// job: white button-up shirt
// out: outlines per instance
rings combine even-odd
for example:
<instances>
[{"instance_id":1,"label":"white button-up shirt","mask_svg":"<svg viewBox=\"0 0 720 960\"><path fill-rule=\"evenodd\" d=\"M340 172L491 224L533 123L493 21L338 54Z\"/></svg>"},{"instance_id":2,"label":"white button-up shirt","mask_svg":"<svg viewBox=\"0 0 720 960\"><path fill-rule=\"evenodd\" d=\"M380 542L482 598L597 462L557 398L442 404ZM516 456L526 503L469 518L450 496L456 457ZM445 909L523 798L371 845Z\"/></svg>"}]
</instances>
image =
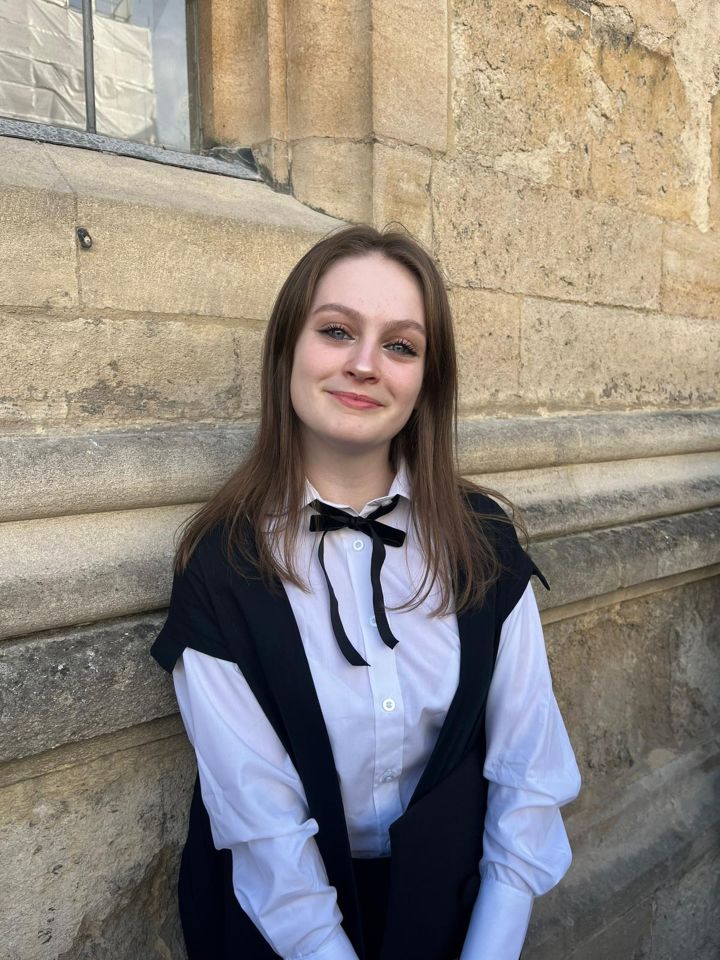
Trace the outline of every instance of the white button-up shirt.
<instances>
[{"instance_id":1,"label":"white button-up shirt","mask_svg":"<svg viewBox=\"0 0 720 960\"><path fill-rule=\"evenodd\" d=\"M334 753L353 857L375 857L390 854L388 826L404 812L429 757L458 684L460 652L457 616L428 617L438 598L436 588L416 610L387 611L390 628L399 642L393 650L384 645L375 624L370 576L371 540L347 528L329 532L325 539L325 565L334 588L346 634L370 667L351 666L340 652L332 630L327 588L317 556L318 533L309 532L310 503L320 495L307 483L303 522L298 542L298 571L310 584L310 593L286 582L285 586L305 650ZM175 690L186 730L196 752L203 799L210 818L215 845L232 851L234 887L240 904L277 953L288 960L358 960L340 924L342 919L314 838L318 825L309 815L304 788L291 761L237 666L187 648L174 669ZM535 898L555 885L569 868L571 855L559 808L577 795L581 779L553 692L536 601L530 584L503 625L486 710L487 748L484 773L489 782L480 890L460 960L518 960ZM381 579L387 609L406 601L422 579L422 555L410 522L409 481L401 468L387 496L368 502L359 513L364 517L399 492L398 506L381 520L407 532L403 548L388 547ZM347 504L330 504L355 513Z\"/></svg>"}]
</instances>

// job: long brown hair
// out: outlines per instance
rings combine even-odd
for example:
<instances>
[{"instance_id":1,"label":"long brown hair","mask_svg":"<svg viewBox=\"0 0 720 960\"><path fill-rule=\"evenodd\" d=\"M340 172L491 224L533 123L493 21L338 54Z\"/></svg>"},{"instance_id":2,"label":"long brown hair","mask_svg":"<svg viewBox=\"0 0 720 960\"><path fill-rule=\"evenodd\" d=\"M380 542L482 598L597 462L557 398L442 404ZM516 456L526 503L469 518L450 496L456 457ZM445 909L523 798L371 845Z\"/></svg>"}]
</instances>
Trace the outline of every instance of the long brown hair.
<instances>
[{"instance_id":1,"label":"long brown hair","mask_svg":"<svg viewBox=\"0 0 720 960\"><path fill-rule=\"evenodd\" d=\"M471 491L490 493L516 511L508 499L496 492L460 478L455 455L457 437L457 371L451 312L443 280L433 259L410 234L393 228L380 231L363 224L334 231L310 249L293 268L277 296L265 335L261 383L261 419L250 454L216 494L186 522L176 555L176 571L182 571L201 539L218 524L223 525L223 540L229 563L238 570L237 558L251 563L269 586L277 587L277 577L308 589L296 571L295 556L305 479L298 419L291 404L290 383L295 346L307 318L318 282L331 265L342 259L378 253L401 264L418 279L423 293L427 341L423 380L417 406L404 428L391 442L390 461L394 470L404 458L412 490L411 515L427 563L424 577L416 593L401 608L408 609L418 606L438 581L440 600L435 615L480 602L500 571L499 562L464 495ZM457 570L464 571L464 584L458 589ZM248 528L254 532L255 553L248 538ZM281 518L281 523L266 524L270 518Z\"/></svg>"}]
</instances>

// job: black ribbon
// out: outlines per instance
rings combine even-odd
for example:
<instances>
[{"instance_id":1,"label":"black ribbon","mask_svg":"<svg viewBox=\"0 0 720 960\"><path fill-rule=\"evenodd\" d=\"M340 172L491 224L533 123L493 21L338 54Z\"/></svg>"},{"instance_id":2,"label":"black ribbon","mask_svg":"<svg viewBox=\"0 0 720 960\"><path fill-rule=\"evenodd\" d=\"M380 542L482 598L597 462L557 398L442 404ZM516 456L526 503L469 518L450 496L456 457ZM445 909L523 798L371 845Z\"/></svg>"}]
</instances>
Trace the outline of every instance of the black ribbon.
<instances>
[{"instance_id":1,"label":"black ribbon","mask_svg":"<svg viewBox=\"0 0 720 960\"><path fill-rule=\"evenodd\" d=\"M366 517L358 516L316 500L310 505L319 512L310 518L310 531L323 531L318 548L318 556L328 588L330 601L331 621L336 640L341 651L350 664L357 666L370 666L353 646L346 633L339 615L338 602L324 563L324 540L327 532L347 527L367 535L372 539L371 576L375 620L382 640L391 650L398 642L391 631L387 619L380 577L380 573L386 554L385 546L401 547L406 537L405 532L380 522L377 518L391 512L396 506L400 496L396 494L389 503L378 508Z\"/></svg>"}]
</instances>

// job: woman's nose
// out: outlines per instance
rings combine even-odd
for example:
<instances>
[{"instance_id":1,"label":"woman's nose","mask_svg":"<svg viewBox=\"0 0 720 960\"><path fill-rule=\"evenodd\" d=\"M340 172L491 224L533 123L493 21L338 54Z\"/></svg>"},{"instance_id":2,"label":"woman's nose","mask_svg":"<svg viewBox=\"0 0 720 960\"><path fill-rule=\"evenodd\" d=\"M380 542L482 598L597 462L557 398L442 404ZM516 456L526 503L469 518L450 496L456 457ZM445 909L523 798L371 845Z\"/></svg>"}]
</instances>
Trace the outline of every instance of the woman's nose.
<instances>
[{"instance_id":1,"label":"woman's nose","mask_svg":"<svg viewBox=\"0 0 720 960\"><path fill-rule=\"evenodd\" d=\"M345 369L348 374L364 379L377 377L379 372L379 348L371 342L358 339L349 353Z\"/></svg>"}]
</instances>

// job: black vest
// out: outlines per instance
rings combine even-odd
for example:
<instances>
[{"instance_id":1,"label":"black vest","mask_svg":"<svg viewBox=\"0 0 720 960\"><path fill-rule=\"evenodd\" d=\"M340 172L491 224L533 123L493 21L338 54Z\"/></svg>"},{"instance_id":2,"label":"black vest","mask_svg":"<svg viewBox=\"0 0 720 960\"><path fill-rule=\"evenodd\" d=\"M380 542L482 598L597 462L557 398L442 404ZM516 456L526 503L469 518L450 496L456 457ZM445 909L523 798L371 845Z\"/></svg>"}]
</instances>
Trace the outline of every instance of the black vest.
<instances>
[{"instance_id":1,"label":"black vest","mask_svg":"<svg viewBox=\"0 0 720 960\"><path fill-rule=\"evenodd\" d=\"M481 854L488 785L482 774L485 756L485 709L502 623L520 598L533 572L548 586L532 559L520 547L513 526L493 518L502 516L502 509L488 497L472 493L469 499L482 524L504 568L481 608L466 608L457 615L461 650L459 684L433 751L405 812L390 828L391 866L387 921L381 959L450 960L459 955L480 884L478 866ZM269 590L251 570L245 578L234 571L224 556L220 526L201 541L185 571L174 578L168 618L151 651L158 663L169 672L186 646L237 663L292 760L305 788L310 814L319 824L316 840L331 883L336 889L344 928L361 960L366 960L353 869L339 782L330 743L297 625L284 589ZM270 960L275 954L240 907L233 892L230 851L214 849L208 818L196 783L179 883L181 916L190 960Z\"/></svg>"}]
</instances>

